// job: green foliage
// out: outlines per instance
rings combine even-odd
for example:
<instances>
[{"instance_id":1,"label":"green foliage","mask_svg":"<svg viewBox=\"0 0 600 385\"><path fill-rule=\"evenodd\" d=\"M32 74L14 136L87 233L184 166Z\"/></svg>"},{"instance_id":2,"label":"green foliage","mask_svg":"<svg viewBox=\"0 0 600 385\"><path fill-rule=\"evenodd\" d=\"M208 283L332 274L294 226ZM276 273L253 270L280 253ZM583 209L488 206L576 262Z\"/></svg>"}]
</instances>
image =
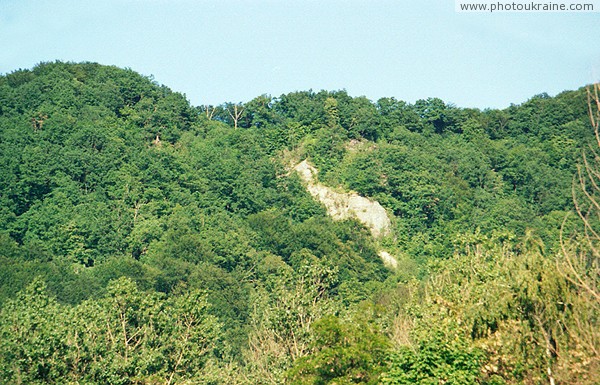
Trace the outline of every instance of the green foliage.
<instances>
[{"instance_id":1,"label":"green foliage","mask_svg":"<svg viewBox=\"0 0 600 385\"><path fill-rule=\"evenodd\" d=\"M0 377L3 384L34 384L57 383L68 374L68 363L63 359L67 356L69 349L67 338L69 328L70 312L45 294L45 285L39 280L35 280L27 289L5 305L0 314Z\"/></svg>"},{"instance_id":2,"label":"green foliage","mask_svg":"<svg viewBox=\"0 0 600 385\"><path fill-rule=\"evenodd\" d=\"M337 317L331 316L325 317L314 323L312 327L313 340L310 354L295 361L293 367L287 374L291 384L373 384L378 383L379 375L386 365L386 354L388 346L388 341L378 328L377 324L363 315L356 315L353 320L343 321Z\"/></svg>"},{"instance_id":3,"label":"green foliage","mask_svg":"<svg viewBox=\"0 0 600 385\"><path fill-rule=\"evenodd\" d=\"M278 257L266 254L257 268L260 280L253 289L250 300L254 307L249 322L250 329L248 346L243 352L243 357L246 364L245 371L249 382L254 384L283 383L285 373L292 365L295 360L308 354L312 336L311 327L317 319L335 312L338 306L333 299L333 291L338 280L337 269L318 262L317 258L305 250L292 258L301 266L295 271Z\"/></svg>"},{"instance_id":4,"label":"green foliage","mask_svg":"<svg viewBox=\"0 0 600 385\"><path fill-rule=\"evenodd\" d=\"M215 318L207 313L207 304L205 295L198 291L192 291L168 298L154 294L139 291L133 281L121 279L109 283L106 296L98 300L87 301L73 308L61 306L46 295L44 285L37 280L14 300L10 301L0 314L2 340L0 347L0 370L2 374L2 384L22 384L63 383L67 381L95 384L131 384L150 381L172 382L200 380L205 376L205 368L216 353L217 342L221 333L220 326Z\"/></svg>"},{"instance_id":5,"label":"green foliage","mask_svg":"<svg viewBox=\"0 0 600 385\"><path fill-rule=\"evenodd\" d=\"M540 254L543 247L538 237L529 232L520 246L521 252L517 253L507 250L506 244L501 247L495 242L485 247L481 242L471 246L463 253L436 264L425 286L419 290L409 285L409 300L405 299L396 317L395 324L401 326L395 339L397 346L390 355L390 369L383 377L383 383L396 384L431 384L440 382L462 384L542 384L552 379L573 378L572 371L579 373L579 381L588 384L595 359L581 338L596 338L598 332L591 332L590 305L580 291L557 268L556 263Z\"/></svg>"},{"instance_id":6,"label":"green foliage","mask_svg":"<svg viewBox=\"0 0 600 385\"><path fill-rule=\"evenodd\" d=\"M456 385L461 384L480 384L479 378L483 352L472 348L465 339L460 339L448 341L447 337L443 335L435 335L430 339L421 341L416 348L402 347L390 357L390 370L384 377L381 383L399 385L418 384L422 385L443 383Z\"/></svg>"},{"instance_id":7,"label":"green foliage","mask_svg":"<svg viewBox=\"0 0 600 385\"><path fill-rule=\"evenodd\" d=\"M569 369L587 379L596 364L593 356L597 311L576 277L595 280L580 259L594 252L575 239L558 272L552 259L562 249L559 240L565 214L572 210L572 175L578 171L579 149L596 142L588 122L584 90L568 91L553 97L543 94L501 111L458 108L434 97L411 104L388 97L373 103L364 97L352 97L345 91L301 91L274 97L265 94L245 103L192 107L184 96L132 71L91 63L52 62L0 76L0 383L283 383L376 383L539 383L547 380L548 367L567 380ZM306 158L318 167L321 182L377 200L392 217L393 231L386 239L375 240L357 220L333 221L289 166ZM384 247L397 256L403 272L385 268L377 253ZM360 315L360 303L382 302L385 315ZM564 223L567 228L578 228L574 215ZM584 270L580 276L568 262ZM597 224L589 218L588 233ZM410 281L432 279L414 286Z\"/></svg>"}]
</instances>

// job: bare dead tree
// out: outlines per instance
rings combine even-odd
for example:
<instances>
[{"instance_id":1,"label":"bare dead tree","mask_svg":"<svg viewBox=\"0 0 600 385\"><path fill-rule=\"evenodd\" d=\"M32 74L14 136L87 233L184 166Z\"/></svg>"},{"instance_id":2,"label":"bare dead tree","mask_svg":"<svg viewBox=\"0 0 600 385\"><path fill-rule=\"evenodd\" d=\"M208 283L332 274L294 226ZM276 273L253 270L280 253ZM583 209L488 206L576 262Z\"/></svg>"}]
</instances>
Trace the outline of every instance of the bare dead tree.
<instances>
[{"instance_id":1,"label":"bare dead tree","mask_svg":"<svg viewBox=\"0 0 600 385\"><path fill-rule=\"evenodd\" d=\"M211 121L217 109L217 107L214 107L209 105L205 105L204 107L204 111L208 120Z\"/></svg>"},{"instance_id":2,"label":"bare dead tree","mask_svg":"<svg viewBox=\"0 0 600 385\"><path fill-rule=\"evenodd\" d=\"M594 299L600 307L600 157L597 151L600 147L600 82L587 89L589 118L595 134L597 147L592 148L582 153L582 164L578 166L578 170L572 188L573 199L576 211L583 225L583 244L564 240L561 233L561 241L563 258L560 260L559 267L567 279L580 288Z\"/></svg>"},{"instance_id":3,"label":"bare dead tree","mask_svg":"<svg viewBox=\"0 0 600 385\"><path fill-rule=\"evenodd\" d=\"M43 113L38 113L38 114L34 116L31 120L34 131L42 130L45 120L48 119L48 115Z\"/></svg>"},{"instance_id":4,"label":"bare dead tree","mask_svg":"<svg viewBox=\"0 0 600 385\"><path fill-rule=\"evenodd\" d=\"M557 260L558 271L575 287L574 297L569 300L572 312L571 321L563 326L570 338L572 345L581 357L578 365L575 359L568 367L567 373L579 372L577 381L581 383L594 383L600 376L600 157L598 153L600 146L600 84L595 84L587 89L589 119L595 134L596 143L582 153L582 159L572 185L572 191L575 210L581 222L581 230L573 232L569 237L565 237L565 224L560 234L562 251ZM584 381L584 375L589 379Z\"/></svg>"},{"instance_id":5,"label":"bare dead tree","mask_svg":"<svg viewBox=\"0 0 600 385\"><path fill-rule=\"evenodd\" d=\"M240 106L242 105L235 104L233 106L233 112L230 107L227 110L234 123L234 128L237 129L238 127L238 123L244 111L244 107Z\"/></svg>"}]
</instances>

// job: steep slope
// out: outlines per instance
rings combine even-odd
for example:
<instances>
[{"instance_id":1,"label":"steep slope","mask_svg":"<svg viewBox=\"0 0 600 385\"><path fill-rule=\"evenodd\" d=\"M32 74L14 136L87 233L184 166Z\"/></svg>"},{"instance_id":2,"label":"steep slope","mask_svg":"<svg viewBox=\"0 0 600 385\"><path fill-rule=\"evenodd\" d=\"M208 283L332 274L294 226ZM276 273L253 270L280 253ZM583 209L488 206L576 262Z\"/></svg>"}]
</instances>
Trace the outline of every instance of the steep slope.
<instances>
[{"instance_id":1,"label":"steep slope","mask_svg":"<svg viewBox=\"0 0 600 385\"><path fill-rule=\"evenodd\" d=\"M334 191L333 189L315 181L318 170L305 159L294 167L295 170L306 184L306 189L312 196L326 207L328 215L335 220L342 220L352 218L356 218L368 228L374 238L380 238L391 234L392 230L391 222L385 210L378 202L361 196L354 192L347 193ZM377 253L386 266L392 269L396 269L399 265L397 259L385 250L381 250Z\"/></svg>"},{"instance_id":2,"label":"steep slope","mask_svg":"<svg viewBox=\"0 0 600 385\"><path fill-rule=\"evenodd\" d=\"M329 264L341 275L340 281L383 281L387 274L366 232L347 223L333 223L296 178L277 178L281 165L270 156L271 141L256 127L236 130L221 121L208 119L201 110L191 106L185 97L133 71L91 63L43 63L30 70L22 70L0 77L0 304L26 286L36 275L44 278L51 293L64 303L77 303L102 292L111 279L128 275L145 289L168 293L181 284L208 290L214 313L233 330L248 317L249 273L253 283L272 278L270 273L259 279L255 267L274 262L266 255L280 260L280 267L295 272L308 262Z\"/></svg>"},{"instance_id":3,"label":"steep slope","mask_svg":"<svg viewBox=\"0 0 600 385\"><path fill-rule=\"evenodd\" d=\"M321 382L371 383L384 371L383 383L416 383L426 371L433 382L493 384L545 383L539 376L552 362L574 357L572 373L591 372L589 384L595 384L587 353L600 350L580 343L597 340L597 304L557 269L555 249L561 227L573 227L571 184L582 147L595 140L587 116L585 91L568 92L553 98L543 94L502 111L461 109L432 98L409 104L390 98L377 101L351 97L344 91L298 92L273 98L264 95L242 105L192 107L184 96L132 71L89 63L76 64L55 62L0 76L0 384L29 383L140 383L290 384ZM295 155L296 170L285 178L285 149ZM549 361L547 353L549 338L558 342L559 353ZM125 327L125 344L116 342L114 330ZM570 333L588 324L579 337Z\"/></svg>"},{"instance_id":4,"label":"steep slope","mask_svg":"<svg viewBox=\"0 0 600 385\"><path fill-rule=\"evenodd\" d=\"M330 188L315 181L315 176L319 171L305 160L294 167L303 180L306 184L307 189L311 195L325 206L329 215L336 220L348 219L354 217L370 229L373 237L378 238L391 234L391 222L384 208L377 202L361 196L354 192L343 193L337 192Z\"/></svg>"}]
</instances>

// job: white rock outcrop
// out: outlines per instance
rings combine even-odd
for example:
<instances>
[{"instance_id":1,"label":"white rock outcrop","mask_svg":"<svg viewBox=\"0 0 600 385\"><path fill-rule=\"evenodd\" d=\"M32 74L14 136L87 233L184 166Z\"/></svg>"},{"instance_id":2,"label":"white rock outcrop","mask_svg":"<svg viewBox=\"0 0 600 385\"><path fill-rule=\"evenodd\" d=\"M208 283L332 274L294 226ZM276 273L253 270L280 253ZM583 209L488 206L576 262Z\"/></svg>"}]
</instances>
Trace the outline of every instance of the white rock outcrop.
<instances>
[{"instance_id":1,"label":"white rock outcrop","mask_svg":"<svg viewBox=\"0 0 600 385\"><path fill-rule=\"evenodd\" d=\"M305 160L294 167L300 176L306 183L308 192L325 206L329 215L334 219L339 220L355 217L362 223L369 228L373 236L376 238L387 235L391 232L391 222L384 208L377 202L361 196L354 192L346 193L337 192L328 187L318 183L314 179L319 171Z\"/></svg>"},{"instance_id":2,"label":"white rock outcrop","mask_svg":"<svg viewBox=\"0 0 600 385\"><path fill-rule=\"evenodd\" d=\"M398 262L397 259L387 252L385 251L380 251L378 254L379 256L382 260L385 266L386 266L392 269L396 270L398 266Z\"/></svg>"}]
</instances>

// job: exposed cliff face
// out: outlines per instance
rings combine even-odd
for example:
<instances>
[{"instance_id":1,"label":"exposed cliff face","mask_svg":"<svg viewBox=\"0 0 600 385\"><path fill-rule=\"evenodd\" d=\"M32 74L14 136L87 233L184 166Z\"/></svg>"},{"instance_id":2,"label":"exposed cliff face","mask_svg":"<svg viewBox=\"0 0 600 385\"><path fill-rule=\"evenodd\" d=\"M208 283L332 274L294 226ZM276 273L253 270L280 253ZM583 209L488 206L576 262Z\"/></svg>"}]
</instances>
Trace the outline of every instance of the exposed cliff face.
<instances>
[{"instance_id":1,"label":"exposed cliff face","mask_svg":"<svg viewBox=\"0 0 600 385\"><path fill-rule=\"evenodd\" d=\"M306 188L311 195L325 206L329 215L336 220L340 220L355 217L362 223L368 227L375 238L381 237L387 235L391 232L391 222L384 208L377 202L361 196L354 192L346 193L342 193L334 191L330 188L316 182L315 177L318 171L315 167L309 164L306 159L295 166L294 169L306 183ZM396 269L398 264L397 260L387 252L382 250L378 253L385 265L392 269Z\"/></svg>"},{"instance_id":2,"label":"exposed cliff face","mask_svg":"<svg viewBox=\"0 0 600 385\"><path fill-rule=\"evenodd\" d=\"M342 193L334 191L330 188L316 182L315 177L318 172L316 168L309 164L306 159L294 167L301 177L307 184L307 189L311 195L325 205L328 213L333 219L341 220L354 217L367 226L371 231L372 235L376 238L389 234L391 230L391 223L384 208L377 202L361 196L354 192L346 193Z\"/></svg>"},{"instance_id":3,"label":"exposed cliff face","mask_svg":"<svg viewBox=\"0 0 600 385\"><path fill-rule=\"evenodd\" d=\"M378 254L379 256L382 260L385 266L395 270L398 266L398 262L396 258L387 252L382 250Z\"/></svg>"}]
</instances>

